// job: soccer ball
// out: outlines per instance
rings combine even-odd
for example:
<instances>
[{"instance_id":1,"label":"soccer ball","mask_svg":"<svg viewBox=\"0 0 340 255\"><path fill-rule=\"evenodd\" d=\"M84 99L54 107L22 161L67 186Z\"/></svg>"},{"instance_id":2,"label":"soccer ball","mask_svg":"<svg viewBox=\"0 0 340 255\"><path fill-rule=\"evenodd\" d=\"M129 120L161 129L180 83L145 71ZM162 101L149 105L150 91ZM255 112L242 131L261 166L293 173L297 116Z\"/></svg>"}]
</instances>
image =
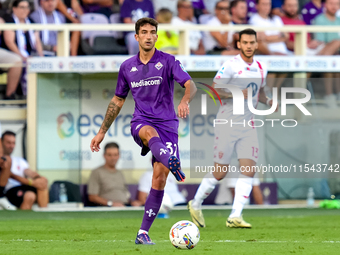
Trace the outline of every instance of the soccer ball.
<instances>
[{"instance_id":1,"label":"soccer ball","mask_svg":"<svg viewBox=\"0 0 340 255\"><path fill-rule=\"evenodd\" d=\"M179 249L192 249L196 246L199 241L200 237L200 233L198 228L195 224L191 222L186 220L182 220L174 224L171 229L169 234L170 240L174 247L178 248Z\"/></svg>"},{"instance_id":2,"label":"soccer ball","mask_svg":"<svg viewBox=\"0 0 340 255\"><path fill-rule=\"evenodd\" d=\"M164 194L161 206L159 212L161 214L167 214L172 210L174 206L169 195L165 193Z\"/></svg>"}]
</instances>

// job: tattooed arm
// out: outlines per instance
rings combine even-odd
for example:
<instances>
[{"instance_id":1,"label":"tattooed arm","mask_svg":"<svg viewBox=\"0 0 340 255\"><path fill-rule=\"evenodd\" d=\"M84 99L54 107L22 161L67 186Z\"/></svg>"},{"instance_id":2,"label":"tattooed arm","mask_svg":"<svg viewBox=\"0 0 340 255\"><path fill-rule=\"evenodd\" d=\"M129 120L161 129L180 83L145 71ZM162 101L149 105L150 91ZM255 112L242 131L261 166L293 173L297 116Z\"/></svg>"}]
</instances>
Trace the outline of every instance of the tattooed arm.
<instances>
[{"instance_id":1,"label":"tattooed arm","mask_svg":"<svg viewBox=\"0 0 340 255\"><path fill-rule=\"evenodd\" d=\"M115 96L114 96L110 102L108 106L104 121L103 122L99 131L105 134L110 127L113 121L115 120L119 113L126 99Z\"/></svg>"},{"instance_id":2,"label":"tattooed arm","mask_svg":"<svg viewBox=\"0 0 340 255\"><path fill-rule=\"evenodd\" d=\"M96 136L92 139L91 144L91 151L94 152L94 151L98 152L100 148L100 144L104 138L105 135L111 125L118 115L125 101L125 98L120 98L115 95L110 102L108 106L106 114L100 129Z\"/></svg>"}]
</instances>

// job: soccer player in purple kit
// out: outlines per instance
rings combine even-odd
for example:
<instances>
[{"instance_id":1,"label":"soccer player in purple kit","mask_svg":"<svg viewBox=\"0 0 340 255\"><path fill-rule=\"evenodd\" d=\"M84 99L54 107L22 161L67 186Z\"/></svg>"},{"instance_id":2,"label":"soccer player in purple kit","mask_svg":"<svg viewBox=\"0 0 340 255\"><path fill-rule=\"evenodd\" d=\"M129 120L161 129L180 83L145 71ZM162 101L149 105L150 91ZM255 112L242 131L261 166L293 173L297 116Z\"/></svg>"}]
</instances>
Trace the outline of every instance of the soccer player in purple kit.
<instances>
[{"instance_id":1,"label":"soccer player in purple kit","mask_svg":"<svg viewBox=\"0 0 340 255\"><path fill-rule=\"evenodd\" d=\"M100 148L100 144L104 138L105 134L119 113L130 90L135 102L135 110L131 123L131 133L136 143L142 147L141 154L143 157L151 150L152 154L153 172L152 187L146 201L142 224L135 241L136 244L154 244L149 237L148 232L158 212L162 202L164 192L164 188L169 171L176 177L177 181L184 181L185 177L184 173L181 171L178 146L178 120L174 108L173 98L174 94L174 80L178 82L181 86L185 88L185 93L178 107L178 116L185 119L189 113L189 103L195 95L197 88L189 75L179 61L173 56L157 50L154 45L158 38L157 33L158 22L151 18L142 18L137 21L135 25L135 38L139 44L139 53L124 62L120 67L115 95L110 102L100 130L91 142L91 152L98 152Z\"/></svg>"}]
</instances>

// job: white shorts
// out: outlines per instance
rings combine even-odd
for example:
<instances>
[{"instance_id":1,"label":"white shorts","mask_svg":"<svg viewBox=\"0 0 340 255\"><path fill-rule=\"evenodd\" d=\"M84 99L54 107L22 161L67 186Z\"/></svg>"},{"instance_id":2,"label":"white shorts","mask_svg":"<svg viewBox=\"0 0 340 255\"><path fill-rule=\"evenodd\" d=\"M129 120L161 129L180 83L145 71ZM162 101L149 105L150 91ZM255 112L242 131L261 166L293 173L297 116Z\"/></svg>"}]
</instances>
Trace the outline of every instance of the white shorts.
<instances>
[{"instance_id":1,"label":"white shorts","mask_svg":"<svg viewBox=\"0 0 340 255\"><path fill-rule=\"evenodd\" d=\"M221 164L230 164L231 159L234 149L235 149L238 159L251 159L256 162L257 162L259 155L259 147L257 133L256 128L246 127L228 127L225 125L216 125L214 129L215 133L214 148L214 162Z\"/></svg>"}]
</instances>

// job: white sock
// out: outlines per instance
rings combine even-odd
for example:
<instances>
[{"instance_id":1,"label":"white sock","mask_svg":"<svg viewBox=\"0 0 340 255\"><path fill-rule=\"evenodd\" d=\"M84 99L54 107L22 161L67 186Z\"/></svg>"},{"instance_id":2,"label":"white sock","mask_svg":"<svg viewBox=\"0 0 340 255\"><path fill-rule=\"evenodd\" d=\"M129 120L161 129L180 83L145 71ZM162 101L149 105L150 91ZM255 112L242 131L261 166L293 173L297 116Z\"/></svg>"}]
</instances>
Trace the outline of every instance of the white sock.
<instances>
[{"instance_id":1,"label":"white sock","mask_svg":"<svg viewBox=\"0 0 340 255\"><path fill-rule=\"evenodd\" d=\"M146 231L141 229L138 231L138 235L144 233L148 234L148 231Z\"/></svg>"},{"instance_id":2,"label":"white sock","mask_svg":"<svg viewBox=\"0 0 340 255\"><path fill-rule=\"evenodd\" d=\"M235 190L235 195L231 213L229 217L233 218L234 217L240 217L244 206L248 199L252 189L253 178L252 177L248 177L244 175L240 175L236 183Z\"/></svg>"},{"instance_id":3,"label":"white sock","mask_svg":"<svg viewBox=\"0 0 340 255\"><path fill-rule=\"evenodd\" d=\"M201 206L205 198L207 198L214 189L218 181L212 174L213 173L210 173L206 174L201 183L199 187L196 192L194 199L192 203L192 207L196 210L200 210L201 208Z\"/></svg>"}]
</instances>

